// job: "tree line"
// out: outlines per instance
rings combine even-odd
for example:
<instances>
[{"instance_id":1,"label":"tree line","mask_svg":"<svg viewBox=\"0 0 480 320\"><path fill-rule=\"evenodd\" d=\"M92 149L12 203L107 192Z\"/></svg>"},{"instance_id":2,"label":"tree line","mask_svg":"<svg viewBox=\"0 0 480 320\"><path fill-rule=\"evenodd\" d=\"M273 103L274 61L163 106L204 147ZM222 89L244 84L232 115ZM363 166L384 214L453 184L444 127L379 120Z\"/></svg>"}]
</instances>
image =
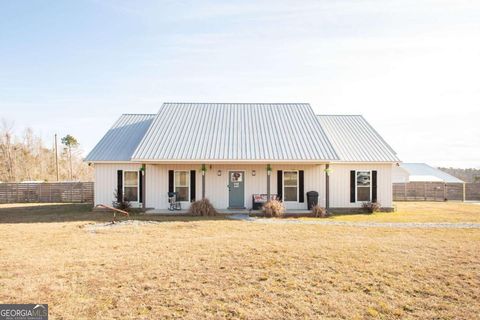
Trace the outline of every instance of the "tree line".
<instances>
[{"instance_id":1,"label":"tree line","mask_svg":"<svg viewBox=\"0 0 480 320\"><path fill-rule=\"evenodd\" d=\"M20 134L15 133L13 124L9 124L6 120L2 120L0 131L0 182L44 181L50 182L57 181L57 167L58 169L58 181L93 181L93 169L82 161L80 145L76 138L70 135L63 137L58 145L58 150L56 150L53 140L50 147L46 146L39 135L36 135L31 128L27 128Z\"/></svg>"},{"instance_id":2,"label":"tree line","mask_svg":"<svg viewBox=\"0 0 480 320\"><path fill-rule=\"evenodd\" d=\"M453 176L466 182L473 183L480 183L480 169L470 168L465 169L455 168L450 167L450 168L443 167L439 167L439 169Z\"/></svg>"}]
</instances>

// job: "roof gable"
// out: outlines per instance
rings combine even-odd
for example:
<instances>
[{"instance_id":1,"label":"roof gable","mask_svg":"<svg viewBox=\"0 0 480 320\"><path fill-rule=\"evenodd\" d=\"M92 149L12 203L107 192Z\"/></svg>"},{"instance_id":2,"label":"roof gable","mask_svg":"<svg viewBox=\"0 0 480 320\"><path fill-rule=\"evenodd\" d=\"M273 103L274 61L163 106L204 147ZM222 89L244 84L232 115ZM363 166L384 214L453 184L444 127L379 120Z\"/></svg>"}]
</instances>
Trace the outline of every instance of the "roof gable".
<instances>
[{"instance_id":1,"label":"roof gable","mask_svg":"<svg viewBox=\"0 0 480 320\"><path fill-rule=\"evenodd\" d=\"M386 142L361 115L318 115L317 118L334 148L341 161L352 162L395 162L400 161L395 152Z\"/></svg>"},{"instance_id":2,"label":"roof gable","mask_svg":"<svg viewBox=\"0 0 480 320\"><path fill-rule=\"evenodd\" d=\"M160 109L152 124L134 153L132 158L137 161L160 160L273 160L281 161L286 160L336 160L337 156L325 133L319 125L309 104L287 104L281 103L275 104L213 103L164 103Z\"/></svg>"},{"instance_id":3,"label":"roof gable","mask_svg":"<svg viewBox=\"0 0 480 320\"><path fill-rule=\"evenodd\" d=\"M130 161L135 150L150 126L156 114L123 114L114 124L100 141L85 158L85 161Z\"/></svg>"}]
</instances>

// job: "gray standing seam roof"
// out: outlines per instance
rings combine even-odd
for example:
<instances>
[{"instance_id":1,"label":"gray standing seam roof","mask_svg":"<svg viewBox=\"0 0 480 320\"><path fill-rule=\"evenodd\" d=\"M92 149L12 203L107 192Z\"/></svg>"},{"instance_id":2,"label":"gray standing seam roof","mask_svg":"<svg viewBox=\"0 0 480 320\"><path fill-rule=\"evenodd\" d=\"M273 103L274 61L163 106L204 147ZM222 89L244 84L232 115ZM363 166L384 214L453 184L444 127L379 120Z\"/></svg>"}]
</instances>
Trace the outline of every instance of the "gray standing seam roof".
<instances>
[{"instance_id":1,"label":"gray standing seam roof","mask_svg":"<svg viewBox=\"0 0 480 320\"><path fill-rule=\"evenodd\" d=\"M400 161L395 152L386 142L361 115L318 115L317 118L328 137L341 161L350 162L395 162Z\"/></svg>"},{"instance_id":2,"label":"gray standing seam roof","mask_svg":"<svg viewBox=\"0 0 480 320\"><path fill-rule=\"evenodd\" d=\"M124 114L116 121L112 127L86 157L84 161L130 161L135 150L147 131L156 115L154 114Z\"/></svg>"},{"instance_id":3,"label":"gray standing seam roof","mask_svg":"<svg viewBox=\"0 0 480 320\"><path fill-rule=\"evenodd\" d=\"M350 162L396 162L400 161L393 150L361 115L325 115L315 116L309 104L304 103L296 104L195 103L164 103L157 114L125 114L120 117L85 159L85 161L140 161L211 160L254 160L305 161L326 160Z\"/></svg>"},{"instance_id":4,"label":"gray standing seam roof","mask_svg":"<svg viewBox=\"0 0 480 320\"><path fill-rule=\"evenodd\" d=\"M164 103L160 109L152 124L132 156L132 160L264 160L335 160L339 158L323 130L319 125L314 113L309 104L303 103L294 104L288 103L259 104L231 103Z\"/></svg>"}]
</instances>

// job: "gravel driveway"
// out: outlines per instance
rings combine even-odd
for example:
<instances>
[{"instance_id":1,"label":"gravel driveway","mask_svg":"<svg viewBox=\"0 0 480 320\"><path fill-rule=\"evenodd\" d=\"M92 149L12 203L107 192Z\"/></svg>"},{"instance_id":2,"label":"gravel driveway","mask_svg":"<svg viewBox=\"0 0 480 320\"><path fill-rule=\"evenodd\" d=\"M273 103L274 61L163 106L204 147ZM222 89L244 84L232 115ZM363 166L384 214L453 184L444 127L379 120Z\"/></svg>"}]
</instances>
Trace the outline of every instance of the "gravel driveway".
<instances>
[{"instance_id":1,"label":"gravel driveway","mask_svg":"<svg viewBox=\"0 0 480 320\"><path fill-rule=\"evenodd\" d=\"M291 224L320 225L350 226L359 227L382 227L405 228L434 228L457 229L480 229L480 223L456 223L440 222L436 223L432 222L348 222L342 221L320 220L311 220L289 219L261 218L251 217L247 216L249 215L240 214L236 215L229 216L230 219L252 222L254 223L277 224Z\"/></svg>"}]
</instances>

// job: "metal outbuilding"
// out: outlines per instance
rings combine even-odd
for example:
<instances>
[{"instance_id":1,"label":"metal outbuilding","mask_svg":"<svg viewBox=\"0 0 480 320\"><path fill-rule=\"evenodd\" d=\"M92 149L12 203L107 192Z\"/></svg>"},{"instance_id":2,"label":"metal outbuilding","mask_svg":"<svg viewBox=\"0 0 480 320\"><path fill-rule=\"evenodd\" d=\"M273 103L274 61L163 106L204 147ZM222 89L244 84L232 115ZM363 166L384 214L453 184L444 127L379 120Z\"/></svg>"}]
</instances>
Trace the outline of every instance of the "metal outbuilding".
<instances>
[{"instance_id":1,"label":"metal outbuilding","mask_svg":"<svg viewBox=\"0 0 480 320\"><path fill-rule=\"evenodd\" d=\"M392 172L393 184L393 199L399 201L416 201L420 200L429 201L465 200L466 195L465 182L445 172L424 163L402 163L395 167Z\"/></svg>"},{"instance_id":2,"label":"metal outbuilding","mask_svg":"<svg viewBox=\"0 0 480 320\"><path fill-rule=\"evenodd\" d=\"M431 166L425 163L401 163L399 167L394 170L394 183L413 182L432 182L455 183L464 183L464 181L457 178L445 172Z\"/></svg>"}]
</instances>

